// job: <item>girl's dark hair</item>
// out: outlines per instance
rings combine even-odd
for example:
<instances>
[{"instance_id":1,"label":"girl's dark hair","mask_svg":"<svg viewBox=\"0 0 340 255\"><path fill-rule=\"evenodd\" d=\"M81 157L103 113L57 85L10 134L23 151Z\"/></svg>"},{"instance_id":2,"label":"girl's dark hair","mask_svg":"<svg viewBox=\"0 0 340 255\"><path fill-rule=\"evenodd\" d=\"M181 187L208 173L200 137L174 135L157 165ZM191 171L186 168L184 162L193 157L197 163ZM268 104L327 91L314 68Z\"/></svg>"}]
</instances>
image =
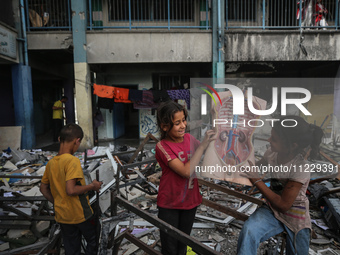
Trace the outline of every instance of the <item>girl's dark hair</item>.
<instances>
[{"instance_id":1,"label":"girl's dark hair","mask_svg":"<svg viewBox=\"0 0 340 255\"><path fill-rule=\"evenodd\" d=\"M161 124L170 126L169 131L172 129L173 125L173 120L174 114L178 112L183 111L184 115L185 115L185 119L187 119L188 114L186 109L181 105L170 100L165 102L161 103L157 110L157 123L161 133L161 139L165 138L167 133L161 128Z\"/></svg>"},{"instance_id":2,"label":"girl's dark hair","mask_svg":"<svg viewBox=\"0 0 340 255\"><path fill-rule=\"evenodd\" d=\"M286 146L289 147L294 143L298 144L297 153L301 153L305 148L309 146L311 147L310 158L315 160L319 153L319 146L322 140L324 134L321 128L315 125L307 123L302 117L298 116L290 115L292 116L286 116L282 117L279 121L274 122L273 128L276 132L279 137L285 142ZM283 124L286 126L284 126L280 123L285 120Z\"/></svg>"},{"instance_id":3,"label":"girl's dark hair","mask_svg":"<svg viewBox=\"0 0 340 255\"><path fill-rule=\"evenodd\" d=\"M73 123L69 123L71 124L67 124L65 127L64 126L60 132L60 142L71 142L72 140L80 138L80 140L82 140L84 135L82 128L78 125Z\"/></svg>"}]
</instances>

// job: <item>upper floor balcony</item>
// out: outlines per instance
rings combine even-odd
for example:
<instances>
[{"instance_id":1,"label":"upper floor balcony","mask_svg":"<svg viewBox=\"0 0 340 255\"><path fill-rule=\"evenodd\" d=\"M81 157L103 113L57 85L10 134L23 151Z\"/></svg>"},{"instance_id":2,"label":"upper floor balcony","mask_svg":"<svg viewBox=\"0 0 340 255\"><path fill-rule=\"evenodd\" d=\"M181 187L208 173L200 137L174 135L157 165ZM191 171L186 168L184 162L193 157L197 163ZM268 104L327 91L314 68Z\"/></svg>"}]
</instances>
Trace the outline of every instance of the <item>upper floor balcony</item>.
<instances>
[{"instance_id":1,"label":"upper floor balcony","mask_svg":"<svg viewBox=\"0 0 340 255\"><path fill-rule=\"evenodd\" d=\"M164 30L181 29L211 30L212 0L87 0L87 30L127 29L131 30L152 29L160 29ZM271 30L290 29L294 30L305 29L326 29L337 30L339 26L339 2L335 0L303 0L299 1L293 0L223 0L219 7L223 10L225 20L220 22L226 30L235 29L244 29ZM71 0L25 0L27 31L71 30L72 20Z\"/></svg>"}]
</instances>

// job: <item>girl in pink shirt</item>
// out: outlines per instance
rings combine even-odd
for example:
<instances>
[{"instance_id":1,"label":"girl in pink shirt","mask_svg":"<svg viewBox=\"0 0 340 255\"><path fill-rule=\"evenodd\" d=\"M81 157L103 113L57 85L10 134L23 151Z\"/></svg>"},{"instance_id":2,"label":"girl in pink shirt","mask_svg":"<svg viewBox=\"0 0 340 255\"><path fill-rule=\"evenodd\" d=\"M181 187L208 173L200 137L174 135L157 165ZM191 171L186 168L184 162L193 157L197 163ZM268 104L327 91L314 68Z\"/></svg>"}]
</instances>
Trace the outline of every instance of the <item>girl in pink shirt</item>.
<instances>
[{"instance_id":1,"label":"girl in pink shirt","mask_svg":"<svg viewBox=\"0 0 340 255\"><path fill-rule=\"evenodd\" d=\"M189 235L191 231L197 207L203 201L199 191L198 182L196 178L194 170L209 143L215 139L213 130L209 130L206 135L202 143L201 143L191 135L185 133L187 124L187 112L184 107L172 101L168 101L161 104L157 111L157 120L161 133L161 140L156 146L156 158L162 169L162 175L160 182L157 200L158 209L159 209L158 217L168 223ZM162 231L161 233L162 254L181 255L185 255L187 251L186 245Z\"/></svg>"}]
</instances>

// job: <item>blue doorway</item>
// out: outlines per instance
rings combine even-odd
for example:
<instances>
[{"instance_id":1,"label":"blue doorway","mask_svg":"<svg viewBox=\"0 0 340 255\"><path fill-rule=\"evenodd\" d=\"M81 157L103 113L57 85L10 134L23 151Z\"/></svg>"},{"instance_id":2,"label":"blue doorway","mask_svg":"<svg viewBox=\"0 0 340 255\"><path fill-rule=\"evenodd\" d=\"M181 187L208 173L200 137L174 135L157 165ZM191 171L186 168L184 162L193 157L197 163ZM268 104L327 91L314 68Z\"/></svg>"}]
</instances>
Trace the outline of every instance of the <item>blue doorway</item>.
<instances>
[{"instance_id":1,"label":"blue doorway","mask_svg":"<svg viewBox=\"0 0 340 255\"><path fill-rule=\"evenodd\" d=\"M113 130L115 139L120 138L139 139L139 111L133 108L133 103L114 103L113 114L113 122L114 128ZM129 89L133 89L137 90L139 85L115 85L116 87L120 87Z\"/></svg>"}]
</instances>

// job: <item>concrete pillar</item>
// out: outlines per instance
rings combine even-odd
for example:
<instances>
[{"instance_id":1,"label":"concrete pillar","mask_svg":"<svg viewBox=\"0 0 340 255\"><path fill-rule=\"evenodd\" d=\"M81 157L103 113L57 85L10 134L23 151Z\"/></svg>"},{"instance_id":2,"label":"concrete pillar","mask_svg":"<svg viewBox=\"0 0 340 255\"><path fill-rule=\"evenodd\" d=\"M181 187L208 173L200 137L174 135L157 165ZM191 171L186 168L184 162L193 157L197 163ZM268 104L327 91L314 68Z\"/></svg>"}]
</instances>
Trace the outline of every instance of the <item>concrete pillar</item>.
<instances>
[{"instance_id":1,"label":"concrete pillar","mask_svg":"<svg viewBox=\"0 0 340 255\"><path fill-rule=\"evenodd\" d=\"M91 91L90 76L89 65L87 64L86 41L86 31L87 21L86 17L87 9L87 0L71 0L72 16L72 29L74 49L74 73L75 83L76 105L76 111L78 123L82 128L84 132L84 138L79 150L87 148L92 148L94 143L93 138L92 104L91 97Z\"/></svg>"},{"instance_id":2,"label":"concrete pillar","mask_svg":"<svg viewBox=\"0 0 340 255\"><path fill-rule=\"evenodd\" d=\"M23 47L28 43L26 41L22 41L18 44L19 60L19 64L13 65L11 69L12 77L13 98L14 102L15 124L17 126L22 126L21 147L23 149L32 149L35 145L35 135L33 105L32 79L31 74L31 69L28 63L27 47ZM21 29L25 26L25 18L23 10L23 1L13 0L13 9L15 26L18 32L18 36L26 40L26 31Z\"/></svg>"},{"instance_id":3,"label":"concrete pillar","mask_svg":"<svg viewBox=\"0 0 340 255\"><path fill-rule=\"evenodd\" d=\"M23 149L32 149L35 145L35 138L33 104L32 82L31 75L31 69L28 65L18 64L12 66L12 75L13 97L14 101L15 123L16 126L22 126L21 147Z\"/></svg>"},{"instance_id":4,"label":"concrete pillar","mask_svg":"<svg viewBox=\"0 0 340 255\"><path fill-rule=\"evenodd\" d=\"M84 132L84 136L83 141L80 147L80 150L87 148L92 148L94 143L93 138L93 125L91 93L90 78L90 74L89 67L87 63L74 63L75 77L75 85L76 103L76 107L78 123L82 128ZM80 76L83 80L79 80Z\"/></svg>"},{"instance_id":5,"label":"concrete pillar","mask_svg":"<svg viewBox=\"0 0 340 255\"><path fill-rule=\"evenodd\" d=\"M213 86L217 83L224 83L225 73L225 51L224 47L225 41L224 39L225 35L225 28L224 30L225 22L225 16L224 12L225 8L224 0L217 0L212 2L212 58L213 56L212 63L212 70Z\"/></svg>"},{"instance_id":6,"label":"concrete pillar","mask_svg":"<svg viewBox=\"0 0 340 255\"><path fill-rule=\"evenodd\" d=\"M69 79L64 81L64 94L67 98L68 96L68 100L65 107L66 123L75 123L75 111L74 92L74 85L73 80L72 80Z\"/></svg>"}]
</instances>

